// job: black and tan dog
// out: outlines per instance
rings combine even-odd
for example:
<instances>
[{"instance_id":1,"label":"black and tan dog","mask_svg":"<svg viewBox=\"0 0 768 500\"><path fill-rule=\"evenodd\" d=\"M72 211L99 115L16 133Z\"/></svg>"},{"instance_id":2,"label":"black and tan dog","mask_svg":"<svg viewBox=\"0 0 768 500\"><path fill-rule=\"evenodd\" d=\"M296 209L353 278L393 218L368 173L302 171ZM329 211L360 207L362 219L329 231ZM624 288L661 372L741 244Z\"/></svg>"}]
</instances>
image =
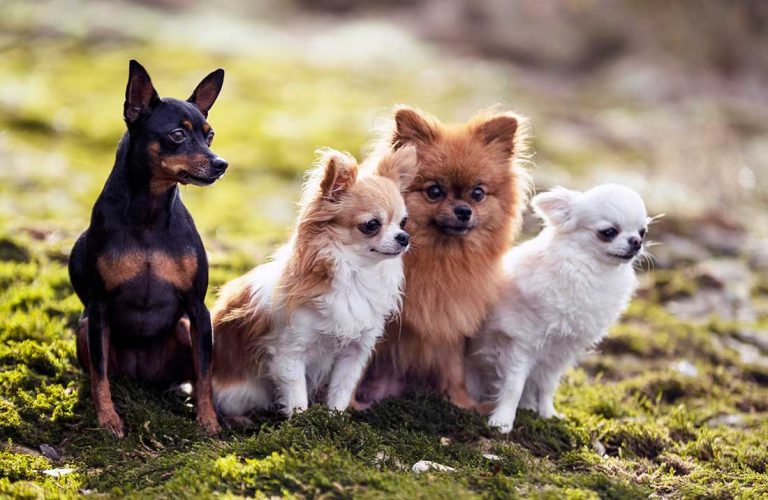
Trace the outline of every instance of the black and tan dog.
<instances>
[{"instance_id":1,"label":"black and tan dog","mask_svg":"<svg viewBox=\"0 0 768 500\"><path fill-rule=\"evenodd\" d=\"M85 307L77 333L78 360L85 371L90 372L92 393L99 425L118 436L124 436L124 424L114 409L108 376L127 376L159 385L194 380L198 421L208 433L216 433L219 428L211 400L210 371L212 347L211 319L204 302L208 284L208 268L205 250L192 218L180 199L177 184L210 185L223 175L228 163L210 150L213 132L205 118L222 88L224 72L218 69L203 79L186 102L170 98L159 98L145 69L135 61L131 61L124 110L127 131L119 143L114 167L93 209L90 226L75 243L70 259L69 268L72 285Z\"/></svg>"}]
</instances>

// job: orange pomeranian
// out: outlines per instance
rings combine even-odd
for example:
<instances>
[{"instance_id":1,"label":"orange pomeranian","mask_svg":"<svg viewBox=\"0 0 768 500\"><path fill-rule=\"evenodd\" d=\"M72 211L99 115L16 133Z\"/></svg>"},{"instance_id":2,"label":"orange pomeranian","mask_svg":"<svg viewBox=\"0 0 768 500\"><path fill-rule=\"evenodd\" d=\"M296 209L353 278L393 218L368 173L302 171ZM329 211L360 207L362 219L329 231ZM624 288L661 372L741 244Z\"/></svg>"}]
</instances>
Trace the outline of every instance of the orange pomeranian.
<instances>
[{"instance_id":1,"label":"orange pomeranian","mask_svg":"<svg viewBox=\"0 0 768 500\"><path fill-rule=\"evenodd\" d=\"M478 331L498 293L502 257L518 231L530 184L529 177L522 165L526 159L527 119L509 112L485 112L462 125L445 125L417 110L400 106L394 113L394 129L381 140L373 154L381 154L389 148L417 147L418 171L404 197L409 215L407 230L411 235L412 250L404 258L405 284L402 313L388 323L383 341L379 344L357 394L357 403L362 406L409 391L434 391L446 395L453 404L466 408L475 406L475 402L466 392L464 378L464 353L466 340Z\"/></svg>"}]
</instances>

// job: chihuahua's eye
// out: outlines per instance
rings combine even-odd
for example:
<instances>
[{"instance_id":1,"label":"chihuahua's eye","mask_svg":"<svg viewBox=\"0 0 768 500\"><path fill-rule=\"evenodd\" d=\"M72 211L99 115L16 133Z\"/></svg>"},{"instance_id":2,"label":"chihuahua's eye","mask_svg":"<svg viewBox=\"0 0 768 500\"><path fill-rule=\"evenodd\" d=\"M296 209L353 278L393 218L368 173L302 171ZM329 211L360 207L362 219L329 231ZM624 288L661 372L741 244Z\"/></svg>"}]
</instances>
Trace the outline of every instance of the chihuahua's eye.
<instances>
[{"instance_id":1,"label":"chihuahua's eye","mask_svg":"<svg viewBox=\"0 0 768 500\"><path fill-rule=\"evenodd\" d=\"M186 138L186 136L183 130L181 129L176 129L172 131L171 131L168 136L171 141L178 144L182 143Z\"/></svg>"},{"instance_id":2,"label":"chihuahua's eye","mask_svg":"<svg viewBox=\"0 0 768 500\"><path fill-rule=\"evenodd\" d=\"M400 229L404 229L407 223L408 218L404 216L400 223Z\"/></svg>"},{"instance_id":3,"label":"chihuahua's eye","mask_svg":"<svg viewBox=\"0 0 768 500\"><path fill-rule=\"evenodd\" d=\"M206 142L208 146L211 146L215 133L211 130L208 134L206 138Z\"/></svg>"},{"instance_id":4,"label":"chihuahua's eye","mask_svg":"<svg viewBox=\"0 0 768 500\"><path fill-rule=\"evenodd\" d=\"M381 222L376 219L372 219L359 225L359 229L362 233L370 236L374 235L378 232L381 227Z\"/></svg>"},{"instance_id":5,"label":"chihuahua's eye","mask_svg":"<svg viewBox=\"0 0 768 500\"><path fill-rule=\"evenodd\" d=\"M475 187L471 192L471 198L476 202L480 202L485 198L486 194L483 188L479 187Z\"/></svg>"},{"instance_id":6,"label":"chihuahua's eye","mask_svg":"<svg viewBox=\"0 0 768 500\"><path fill-rule=\"evenodd\" d=\"M640 237L643 238L645 237L647 230L646 228L642 228L639 232Z\"/></svg>"},{"instance_id":7,"label":"chihuahua's eye","mask_svg":"<svg viewBox=\"0 0 768 500\"><path fill-rule=\"evenodd\" d=\"M443 197L444 193L440 185L434 184L436 185L429 186L426 190L426 194L429 199L435 201Z\"/></svg>"},{"instance_id":8,"label":"chihuahua's eye","mask_svg":"<svg viewBox=\"0 0 768 500\"><path fill-rule=\"evenodd\" d=\"M615 239L619 232L616 228L610 227L602 230L599 230L597 234L599 239L605 242L609 242Z\"/></svg>"}]
</instances>

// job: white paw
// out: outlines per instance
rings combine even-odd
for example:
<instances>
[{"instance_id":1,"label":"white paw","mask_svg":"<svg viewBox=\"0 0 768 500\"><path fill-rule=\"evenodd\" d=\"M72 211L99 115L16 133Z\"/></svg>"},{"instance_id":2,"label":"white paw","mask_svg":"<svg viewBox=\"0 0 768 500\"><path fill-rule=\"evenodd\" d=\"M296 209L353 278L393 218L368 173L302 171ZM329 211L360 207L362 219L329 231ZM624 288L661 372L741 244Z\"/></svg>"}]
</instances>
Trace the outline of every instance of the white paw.
<instances>
[{"instance_id":1,"label":"white paw","mask_svg":"<svg viewBox=\"0 0 768 500\"><path fill-rule=\"evenodd\" d=\"M505 434L511 432L514 424L514 419L511 420L509 419L492 415L489 419L488 423L490 427L496 428L496 429Z\"/></svg>"},{"instance_id":2,"label":"white paw","mask_svg":"<svg viewBox=\"0 0 768 500\"><path fill-rule=\"evenodd\" d=\"M554 418L559 419L563 419L564 417L563 415L555 410L554 407L542 408L538 413L541 417L547 419Z\"/></svg>"}]
</instances>

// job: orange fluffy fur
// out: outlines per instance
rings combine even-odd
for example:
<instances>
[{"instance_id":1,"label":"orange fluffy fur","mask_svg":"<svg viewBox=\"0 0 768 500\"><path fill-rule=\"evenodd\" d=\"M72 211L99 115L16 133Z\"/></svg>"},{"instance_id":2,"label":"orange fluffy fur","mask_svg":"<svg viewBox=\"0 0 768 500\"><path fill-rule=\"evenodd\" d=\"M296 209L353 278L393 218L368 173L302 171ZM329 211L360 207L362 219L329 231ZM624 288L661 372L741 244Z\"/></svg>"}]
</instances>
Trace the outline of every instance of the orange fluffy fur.
<instances>
[{"instance_id":1,"label":"orange fluffy fur","mask_svg":"<svg viewBox=\"0 0 768 500\"><path fill-rule=\"evenodd\" d=\"M464 384L464 340L477 332L497 294L501 273L500 260L518 232L531 181L522 165L527 159L527 120L517 114L488 112L477 115L466 124L445 125L415 109L401 106L395 110L394 129L381 139L376 150L380 152L412 144L417 147L418 171L405 196L409 219L406 229L411 235L412 249L405 257L405 288L403 308L400 317L389 323L383 342L378 347L358 396L363 404L408 391L435 391L445 394L456 406L471 407L476 403L467 395ZM468 200L466 193L477 185L485 186L487 197L480 203L470 203L479 225L465 235L447 235L433 223L437 217L445 217L452 209L451 202ZM448 194L445 202L436 203L427 198L424 187L435 181L446 187Z\"/></svg>"}]
</instances>

